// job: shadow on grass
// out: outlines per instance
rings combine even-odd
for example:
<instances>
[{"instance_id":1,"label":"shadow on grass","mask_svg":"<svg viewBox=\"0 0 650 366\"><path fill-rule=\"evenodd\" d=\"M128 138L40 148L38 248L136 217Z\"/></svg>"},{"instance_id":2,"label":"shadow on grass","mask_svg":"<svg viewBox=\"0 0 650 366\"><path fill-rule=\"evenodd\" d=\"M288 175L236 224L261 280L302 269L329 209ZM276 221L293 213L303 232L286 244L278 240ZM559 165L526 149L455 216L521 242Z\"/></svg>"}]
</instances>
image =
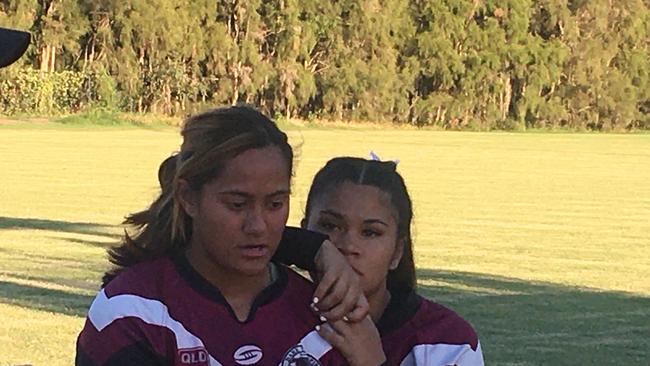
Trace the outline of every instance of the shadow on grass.
<instances>
[{"instance_id":1,"label":"shadow on grass","mask_svg":"<svg viewBox=\"0 0 650 366\"><path fill-rule=\"evenodd\" d=\"M597 365L645 365L650 358L650 297L626 293L565 286L542 282L530 282L511 278L472 273L429 270L418 270L419 290L421 294L453 309L473 324L481 340L487 364L500 365L567 365L584 364Z\"/></svg>"},{"instance_id":2,"label":"shadow on grass","mask_svg":"<svg viewBox=\"0 0 650 366\"><path fill-rule=\"evenodd\" d=\"M5 278L10 282L14 279L30 281L38 281L54 285L65 286L77 291L88 291L92 293L95 293L100 290L101 282L102 272L99 272L89 280L77 278L71 278L51 277L34 275L16 274L5 274Z\"/></svg>"},{"instance_id":3,"label":"shadow on grass","mask_svg":"<svg viewBox=\"0 0 650 366\"><path fill-rule=\"evenodd\" d=\"M49 289L28 285L4 281L0 281L0 303L15 305L31 309L39 310L74 316L85 316L94 296L76 294L60 290Z\"/></svg>"},{"instance_id":4,"label":"shadow on grass","mask_svg":"<svg viewBox=\"0 0 650 366\"><path fill-rule=\"evenodd\" d=\"M96 240L89 240L74 238L65 238L64 240L69 242L86 245L98 247L108 249L116 246L121 244L121 236L109 242Z\"/></svg>"},{"instance_id":5,"label":"shadow on grass","mask_svg":"<svg viewBox=\"0 0 650 366\"><path fill-rule=\"evenodd\" d=\"M55 220L31 218L24 218L4 217L0 216L0 230L5 229L25 229L48 230L52 231L82 234L102 236L117 239L122 235L110 232L116 227L108 225L94 223L61 221Z\"/></svg>"}]
</instances>

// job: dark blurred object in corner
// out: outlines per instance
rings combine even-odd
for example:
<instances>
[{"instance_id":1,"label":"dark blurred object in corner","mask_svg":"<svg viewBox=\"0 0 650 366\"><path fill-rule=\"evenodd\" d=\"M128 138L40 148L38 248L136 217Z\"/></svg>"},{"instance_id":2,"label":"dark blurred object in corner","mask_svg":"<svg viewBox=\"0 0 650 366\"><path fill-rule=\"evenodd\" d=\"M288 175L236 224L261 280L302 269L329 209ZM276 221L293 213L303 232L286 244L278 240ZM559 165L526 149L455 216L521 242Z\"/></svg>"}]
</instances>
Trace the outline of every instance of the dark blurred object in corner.
<instances>
[{"instance_id":1,"label":"dark blurred object in corner","mask_svg":"<svg viewBox=\"0 0 650 366\"><path fill-rule=\"evenodd\" d=\"M0 67L5 67L10 65L21 57L27 49L30 43L31 37L30 33L6 28L0 28Z\"/></svg>"}]
</instances>

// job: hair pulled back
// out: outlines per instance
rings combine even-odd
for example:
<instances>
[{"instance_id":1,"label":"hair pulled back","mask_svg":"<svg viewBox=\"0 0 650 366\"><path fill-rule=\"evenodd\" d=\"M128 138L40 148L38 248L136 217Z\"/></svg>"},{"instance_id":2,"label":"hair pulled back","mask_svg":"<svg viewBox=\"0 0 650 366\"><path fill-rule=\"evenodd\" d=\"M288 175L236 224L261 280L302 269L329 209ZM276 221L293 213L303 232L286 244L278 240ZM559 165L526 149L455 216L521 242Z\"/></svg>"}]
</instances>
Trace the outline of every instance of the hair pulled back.
<instances>
[{"instance_id":1,"label":"hair pulled back","mask_svg":"<svg viewBox=\"0 0 650 366\"><path fill-rule=\"evenodd\" d=\"M387 289L393 293L408 292L414 290L416 285L416 275L413 257L411 226L413 215L412 202L404 181L402 177L396 170L396 163L389 161L385 162L352 157L337 157L329 161L315 176L308 195L305 215L308 220L315 201L334 190L340 185L345 182L361 185L367 185L375 187L384 192L390 197L390 201L397 214L398 229L397 238L404 241L403 255L396 269L389 271L387 278Z\"/></svg>"},{"instance_id":2,"label":"hair pulled back","mask_svg":"<svg viewBox=\"0 0 650 366\"><path fill-rule=\"evenodd\" d=\"M286 136L273 121L255 109L245 106L234 106L211 110L188 118L184 123L181 132L183 141L179 152L164 160L159 167L158 175L161 191L159 195L145 210L128 215L123 223L135 230L131 235L126 231L121 245L108 251L109 261L115 266L102 277L104 286L123 270L136 264L164 256L177 254L187 246L192 235L192 221L182 208L178 199L180 179L185 180L193 190L198 190L205 184L218 177L227 162L247 150L272 146L278 147L286 161L291 176L293 161L293 152Z\"/></svg>"}]
</instances>

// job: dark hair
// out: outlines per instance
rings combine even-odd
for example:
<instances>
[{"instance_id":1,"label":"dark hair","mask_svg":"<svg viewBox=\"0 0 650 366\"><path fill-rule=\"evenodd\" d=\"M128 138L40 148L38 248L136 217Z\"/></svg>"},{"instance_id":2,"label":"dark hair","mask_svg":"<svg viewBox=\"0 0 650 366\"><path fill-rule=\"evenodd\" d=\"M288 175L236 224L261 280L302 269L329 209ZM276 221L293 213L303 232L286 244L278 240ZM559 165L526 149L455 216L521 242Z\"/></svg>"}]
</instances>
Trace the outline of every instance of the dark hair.
<instances>
[{"instance_id":1,"label":"dark hair","mask_svg":"<svg viewBox=\"0 0 650 366\"><path fill-rule=\"evenodd\" d=\"M105 285L123 270L138 263L176 253L187 246L191 237L191 219L183 210L178 199L179 179L187 181L192 189L198 190L205 184L216 178L229 160L248 150L270 146L278 147L286 161L290 176L293 168L293 152L285 133L278 129L274 122L253 108L244 106L236 106L216 109L190 117L185 121L181 131L183 142L179 152L164 160L159 167L158 176L161 188L159 197L147 209L128 215L123 223L136 229L134 236L126 232L121 246L109 250L109 259L115 266L104 274L103 283Z\"/></svg>"},{"instance_id":2,"label":"dark hair","mask_svg":"<svg viewBox=\"0 0 650 366\"><path fill-rule=\"evenodd\" d=\"M413 257L411 227L413 213L411 200L402 176L396 170L396 164L392 162L384 162L352 157L337 157L329 161L315 176L308 195L305 215L308 219L315 201L327 193L332 191L345 182L376 187L390 196L390 200L398 215L398 240L404 240L403 255L396 269L389 271L387 278L387 289L393 293L397 293L415 290L416 282L415 267Z\"/></svg>"}]
</instances>

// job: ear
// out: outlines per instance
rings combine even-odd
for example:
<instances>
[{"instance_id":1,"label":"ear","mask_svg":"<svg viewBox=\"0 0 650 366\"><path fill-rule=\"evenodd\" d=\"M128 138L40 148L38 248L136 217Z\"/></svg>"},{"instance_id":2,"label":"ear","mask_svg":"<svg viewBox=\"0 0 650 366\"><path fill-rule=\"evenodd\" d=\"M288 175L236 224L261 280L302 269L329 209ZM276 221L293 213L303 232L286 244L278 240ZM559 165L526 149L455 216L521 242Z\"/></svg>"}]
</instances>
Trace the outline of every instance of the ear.
<instances>
[{"instance_id":1,"label":"ear","mask_svg":"<svg viewBox=\"0 0 650 366\"><path fill-rule=\"evenodd\" d=\"M308 222L306 218L303 218L300 223L300 227L303 229L307 229Z\"/></svg>"},{"instance_id":2,"label":"ear","mask_svg":"<svg viewBox=\"0 0 650 366\"><path fill-rule=\"evenodd\" d=\"M178 189L177 198L181 206L188 216L194 218L198 214L199 208L199 195L200 193L192 189L187 181L183 179L179 179L178 184Z\"/></svg>"},{"instance_id":3,"label":"ear","mask_svg":"<svg viewBox=\"0 0 650 366\"><path fill-rule=\"evenodd\" d=\"M391 270L395 270L398 266L400 262L403 255L405 244L405 238L400 238L402 239L398 239L396 245L394 253L390 263L389 269Z\"/></svg>"}]
</instances>

